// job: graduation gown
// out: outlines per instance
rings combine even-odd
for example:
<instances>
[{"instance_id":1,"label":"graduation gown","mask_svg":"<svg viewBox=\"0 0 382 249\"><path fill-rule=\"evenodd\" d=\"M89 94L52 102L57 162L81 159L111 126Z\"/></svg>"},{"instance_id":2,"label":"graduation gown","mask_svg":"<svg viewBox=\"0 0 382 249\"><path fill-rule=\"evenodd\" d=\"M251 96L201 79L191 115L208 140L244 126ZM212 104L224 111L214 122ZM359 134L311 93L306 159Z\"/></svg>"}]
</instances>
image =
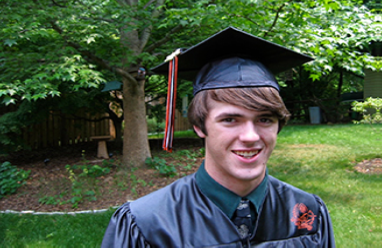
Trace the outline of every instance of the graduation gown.
<instances>
[{"instance_id":1,"label":"graduation gown","mask_svg":"<svg viewBox=\"0 0 382 249\"><path fill-rule=\"evenodd\" d=\"M104 236L102 247L221 247L335 247L330 217L324 202L318 197L300 190L269 175L267 192L259 211L251 237L245 240L241 240L238 230L230 219L208 198L201 192L196 183L195 174L192 174L176 181L166 187L132 202L125 203L113 215Z\"/></svg>"}]
</instances>

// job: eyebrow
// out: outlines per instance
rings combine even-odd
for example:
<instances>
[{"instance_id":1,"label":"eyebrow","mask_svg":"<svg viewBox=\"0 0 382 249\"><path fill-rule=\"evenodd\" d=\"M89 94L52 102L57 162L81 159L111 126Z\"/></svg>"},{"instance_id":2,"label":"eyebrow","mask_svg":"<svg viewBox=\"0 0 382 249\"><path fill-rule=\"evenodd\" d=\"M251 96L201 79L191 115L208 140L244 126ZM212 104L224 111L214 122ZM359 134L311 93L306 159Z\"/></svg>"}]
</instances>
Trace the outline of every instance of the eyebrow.
<instances>
[{"instance_id":1,"label":"eyebrow","mask_svg":"<svg viewBox=\"0 0 382 249\"><path fill-rule=\"evenodd\" d=\"M245 116L244 115L237 113L223 113L219 114L219 115L215 117L215 119L228 118L241 117Z\"/></svg>"},{"instance_id":2,"label":"eyebrow","mask_svg":"<svg viewBox=\"0 0 382 249\"><path fill-rule=\"evenodd\" d=\"M215 117L215 119L228 118L242 117L245 115L238 113L233 113L225 112L227 113L222 113ZM276 117L276 115L269 111L270 112L266 111L264 113L260 113L260 114L256 116L258 117Z\"/></svg>"}]
</instances>

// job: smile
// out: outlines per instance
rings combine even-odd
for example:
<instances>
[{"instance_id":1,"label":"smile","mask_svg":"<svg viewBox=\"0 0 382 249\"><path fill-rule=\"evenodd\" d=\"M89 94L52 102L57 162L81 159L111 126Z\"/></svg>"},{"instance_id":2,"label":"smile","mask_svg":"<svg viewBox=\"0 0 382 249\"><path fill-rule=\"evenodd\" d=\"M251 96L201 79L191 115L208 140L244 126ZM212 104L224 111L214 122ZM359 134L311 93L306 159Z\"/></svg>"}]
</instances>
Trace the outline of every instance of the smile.
<instances>
[{"instance_id":1,"label":"smile","mask_svg":"<svg viewBox=\"0 0 382 249\"><path fill-rule=\"evenodd\" d=\"M247 159L249 159L257 155L260 151L261 150L255 150L251 151L231 151L234 153L239 156L243 157Z\"/></svg>"}]
</instances>

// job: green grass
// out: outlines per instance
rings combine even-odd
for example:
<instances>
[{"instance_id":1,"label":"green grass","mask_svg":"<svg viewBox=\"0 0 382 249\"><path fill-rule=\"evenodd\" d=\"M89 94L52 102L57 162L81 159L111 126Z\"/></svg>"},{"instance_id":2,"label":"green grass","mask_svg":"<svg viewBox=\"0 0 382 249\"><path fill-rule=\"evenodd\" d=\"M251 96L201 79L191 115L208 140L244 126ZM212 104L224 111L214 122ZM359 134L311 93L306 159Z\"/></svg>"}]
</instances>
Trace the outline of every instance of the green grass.
<instances>
[{"instance_id":1,"label":"green grass","mask_svg":"<svg viewBox=\"0 0 382 249\"><path fill-rule=\"evenodd\" d=\"M71 214L59 215L42 215L24 214L20 215L16 214L0 214L0 248L8 247L49 248L57 247L64 248L99 248L105 231L113 211L111 210L103 213L83 214L69 215Z\"/></svg>"},{"instance_id":2,"label":"green grass","mask_svg":"<svg viewBox=\"0 0 382 249\"><path fill-rule=\"evenodd\" d=\"M199 138L193 130L188 130L186 131L178 131L174 132L174 138ZM164 136L163 132L161 133L154 133L150 135L149 136L150 139L156 139L163 138Z\"/></svg>"},{"instance_id":3,"label":"green grass","mask_svg":"<svg viewBox=\"0 0 382 249\"><path fill-rule=\"evenodd\" d=\"M320 126L294 126L288 127L279 134L278 144L268 164L270 174L297 187L320 196L326 203L330 212L335 234L336 242L338 247L382 247L382 177L378 175L368 175L356 172L353 167L357 163L365 159L370 159L382 156L382 133L375 132L370 126L362 125L344 125Z\"/></svg>"},{"instance_id":4,"label":"green grass","mask_svg":"<svg viewBox=\"0 0 382 249\"><path fill-rule=\"evenodd\" d=\"M378 175L367 175L356 172L353 167L357 162L382 156L382 133L376 133L369 125L344 125L286 126L279 135L278 143L268 165L270 174L280 179L304 190L318 195L324 200L330 212L333 224L337 247L369 247L382 247L382 177ZM99 247L105 230L113 211L103 213L92 214L62 215L0 214L0 247ZM173 153L175 157L180 157L183 151ZM193 131L187 131L187 136L193 136ZM187 160L192 160L186 155L182 155Z\"/></svg>"}]
</instances>

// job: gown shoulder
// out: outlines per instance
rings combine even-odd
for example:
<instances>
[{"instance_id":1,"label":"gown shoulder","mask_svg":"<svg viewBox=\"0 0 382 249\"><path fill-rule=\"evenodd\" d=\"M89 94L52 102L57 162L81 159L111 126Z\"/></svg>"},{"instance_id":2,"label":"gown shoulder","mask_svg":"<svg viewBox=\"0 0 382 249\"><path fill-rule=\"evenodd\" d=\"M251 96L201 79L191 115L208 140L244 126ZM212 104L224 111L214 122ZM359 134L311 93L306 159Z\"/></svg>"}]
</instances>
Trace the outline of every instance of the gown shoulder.
<instances>
[{"instance_id":1,"label":"gown shoulder","mask_svg":"<svg viewBox=\"0 0 382 249\"><path fill-rule=\"evenodd\" d=\"M102 248L127 248L125 247L134 248L149 248L150 246L139 229L136 222L134 217L131 212L130 206L131 202L127 202L117 209L111 218L107 229L101 245Z\"/></svg>"}]
</instances>

